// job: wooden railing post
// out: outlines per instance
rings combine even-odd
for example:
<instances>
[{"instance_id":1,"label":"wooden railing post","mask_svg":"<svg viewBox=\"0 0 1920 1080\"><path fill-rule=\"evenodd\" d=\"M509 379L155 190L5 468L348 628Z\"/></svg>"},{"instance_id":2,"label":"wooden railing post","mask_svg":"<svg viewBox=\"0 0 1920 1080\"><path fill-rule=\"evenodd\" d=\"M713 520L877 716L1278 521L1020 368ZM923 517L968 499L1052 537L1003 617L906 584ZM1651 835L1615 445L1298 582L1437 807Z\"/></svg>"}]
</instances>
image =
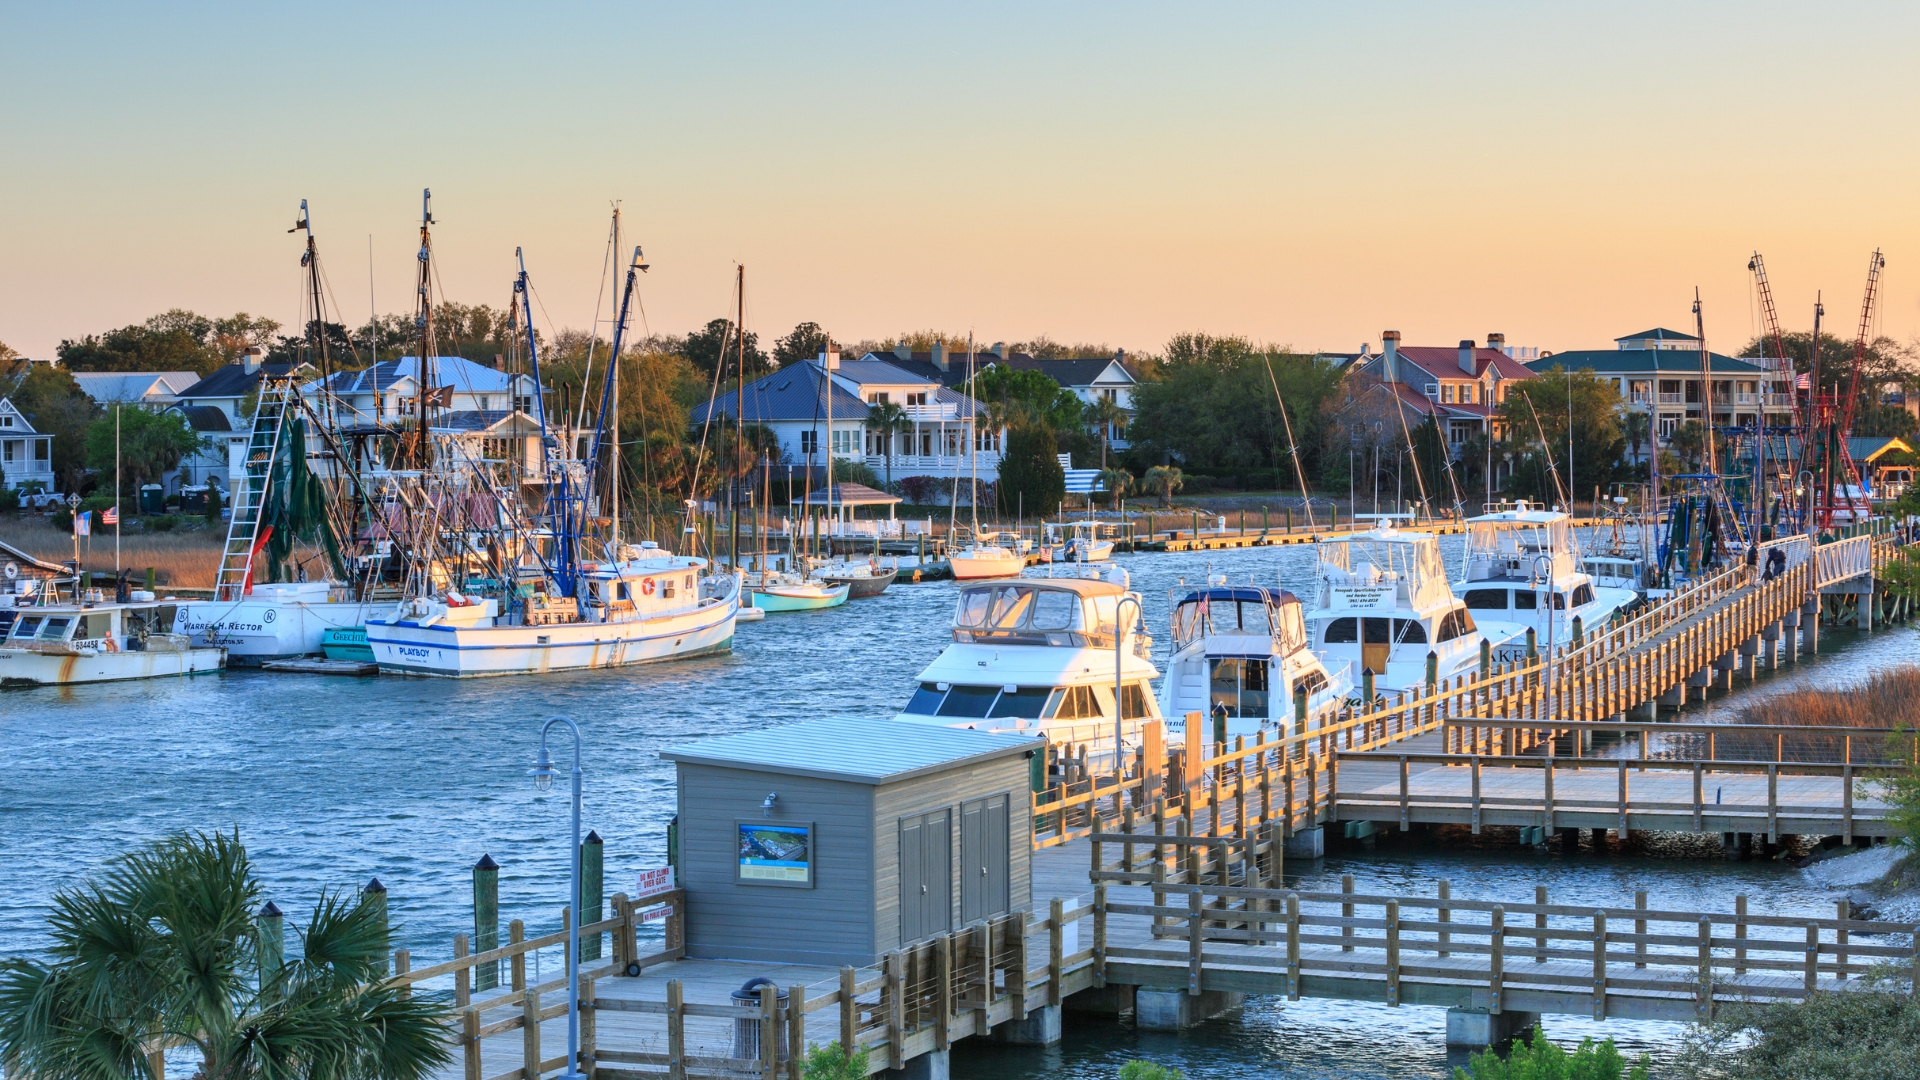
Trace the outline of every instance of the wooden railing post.
<instances>
[{"instance_id":1,"label":"wooden railing post","mask_svg":"<svg viewBox=\"0 0 1920 1080\"><path fill-rule=\"evenodd\" d=\"M935 1010L935 1050L947 1050L951 1043L951 1022L954 1010L954 956L955 939L952 933L944 933L935 938Z\"/></svg>"},{"instance_id":2,"label":"wooden railing post","mask_svg":"<svg viewBox=\"0 0 1920 1080\"><path fill-rule=\"evenodd\" d=\"M522 991L526 989L526 961L524 952L515 952L509 961L510 977L510 989L514 991ZM518 945L525 941L525 932L523 920L515 919L509 923L509 946Z\"/></svg>"},{"instance_id":3,"label":"wooden railing post","mask_svg":"<svg viewBox=\"0 0 1920 1080\"><path fill-rule=\"evenodd\" d=\"M1547 958L1547 938L1545 932L1548 925L1548 918L1544 909L1548 903L1548 890L1545 885L1535 886L1534 902L1537 908L1534 918L1536 931L1535 938L1535 963L1545 963Z\"/></svg>"},{"instance_id":4,"label":"wooden railing post","mask_svg":"<svg viewBox=\"0 0 1920 1080\"><path fill-rule=\"evenodd\" d=\"M1353 941L1355 934L1354 928L1351 924L1355 914L1355 907L1350 898L1355 893L1355 882L1353 874L1345 874L1341 880L1341 891L1344 898L1341 907L1342 929L1341 927L1342 952L1352 952L1354 948Z\"/></svg>"},{"instance_id":5,"label":"wooden railing post","mask_svg":"<svg viewBox=\"0 0 1920 1080\"><path fill-rule=\"evenodd\" d=\"M1300 995L1300 920L1299 897L1297 892L1288 892L1285 902L1286 934L1286 949L1288 980L1287 996L1289 1000L1298 1000ZM1920 969L1920 945L1916 944L1916 967ZM1915 939L1920 944L1920 936Z\"/></svg>"},{"instance_id":6,"label":"wooden railing post","mask_svg":"<svg viewBox=\"0 0 1920 1080\"><path fill-rule=\"evenodd\" d=\"M1188 941L1188 992L1190 996L1199 996L1202 991L1202 939L1203 929L1201 889L1197 886L1191 886L1188 891L1187 919Z\"/></svg>"},{"instance_id":7,"label":"wooden railing post","mask_svg":"<svg viewBox=\"0 0 1920 1080\"><path fill-rule=\"evenodd\" d=\"M465 1009L471 1002L470 988L471 984L472 968L468 966L461 966L454 971L454 1003L456 1008ZM466 958L469 954L468 935L461 933L454 936L454 956L456 960Z\"/></svg>"},{"instance_id":8,"label":"wooden railing post","mask_svg":"<svg viewBox=\"0 0 1920 1080\"><path fill-rule=\"evenodd\" d=\"M1064 899L1055 895L1049 902L1048 1004L1055 1006L1061 1005L1063 1000L1062 987L1064 952Z\"/></svg>"},{"instance_id":9,"label":"wooden railing post","mask_svg":"<svg viewBox=\"0 0 1920 1080\"><path fill-rule=\"evenodd\" d=\"M1441 879L1438 883L1438 903L1436 914L1436 921L1444 925L1451 923L1450 893L1450 879ZM1450 955L1450 931L1442 928L1437 935L1437 956L1444 957Z\"/></svg>"},{"instance_id":10,"label":"wooden railing post","mask_svg":"<svg viewBox=\"0 0 1920 1080\"><path fill-rule=\"evenodd\" d=\"M884 984L882 989L890 1068L904 1068L906 1061L904 1050L905 1029L904 1020L904 984L901 954L897 950L887 953L883 959Z\"/></svg>"},{"instance_id":11,"label":"wooden railing post","mask_svg":"<svg viewBox=\"0 0 1920 1080\"><path fill-rule=\"evenodd\" d=\"M1635 922L1636 939L1635 946L1636 969L1644 969L1646 965L1647 948L1645 940L1648 923L1644 916L1637 916ZM1637 890L1635 896L1635 909L1643 913L1648 907L1648 895L1646 890Z\"/></svg>"},{"instance_id":12,"label":"wooden railing post","mask_svg":"<svg viewBox=\"0 0 1920 1080\"><path fill-rule=\"evenodd\" d=\"M462 1010L462 1034L463 1080L483 1080L479 1014L476 1009L469 1007Z\"/></svg>"},{"instance_id":13,"label":"wooden railing post","mask_svg":"<svg viewBox=\"0 0 1920 1080\"><path fill-rule=\"evenodd\" d=\"M527 989L523 993L522 1004L523 1062L526 1076L537 1076L540 1072L541 1053L540 994L537 990Z\"/></svg>"},{"instance_id":14,"label":"wooden railing post","mask_svg":"<svg viewBox=\"0 0 1920 1080\"><path fill-rule=\"evenodd\" d=\"M1107 887L1104 882L1095 884L1094 893L1093 938L1093 975L1095 988L1104 988L1106 984L1108 914L1107 909Z\"/></svg>"},{"instance_id":15,"label":"wooden railing post","mask_svg":"<svg viewBox=\"0 0 1920 1080\"><path fill-rule=\"evenodd\" d=\"M578 1000L579 1059L576 1067L590 1080L594 1077L597 1067L594 1060L597 1042L597 1011L595 1003L595 979L590 976L584 976L579 979Z\"/></svg>"},{"instance_id":16,"label":"wooden railing post","mask_svg":"<svg viewBox=\"0 0 1920 1080\"><path fill-rule=\"evenodd\" d=\"M1492 909L1489 936L1489 1011L1493 1014L1501 1014L1502 1008L1504 973L1505 935L1505 917L1504 906L1498 904Z\"/></svg>"},{"instance_id":17,"label":"wooden railing post","mask_svg":"<svg viewBox=\"0 0 1920 1080\"><path fill-rule=\"evenodd\" d=\"M758 1046L759 1054L759 1074L763 1080L774 1080L777 1068L779 1035L777 1021L778 987L770 982L760 986L758 992L760 1009Z\"/></svg>"},{"instance_id":18,"label":"wooden railing post","mask_svg":"<svg viewBox=\"0 0 1920 1080\"><path fill-rule=\"evenodd\" d=\"M667 981L668 1073L670 1080L686 1080L684 994L682 980L675 979ZM852 1045L850 1037L843 1047L849 1049ZM850 985L843 982L843 987Z\"/></svg>"},{"instance_id":19,"label":"wooden railing post","mask_svg":"<svg viewBox=\"0 0 1920 1080\"><path fill-rule=\"evenodd\" d=\"M1593 1000L1593 1017L1597 1020L1605 1020L1607 972L1607 920L1604 910L1596 909L1593 918L1592 986Z\"/></svg>"},{"instance_id":20,"label":"wooden railing post","mask_svg":"<svg viewBox=\"0 0 1920 1080\"><path fill-rule=\"evenodd\" d=\"M1400 926L1398 901L1390 899L1385 905L1387 1003L1389 1007L1397 1007L1400 1003Z\"/></svg>"},{"instance_id":21,"label":"wooden railing post","mask_svg":"<svg viewBox=\"0 0 1920 1080\"><path fill-rule=\"evenodd\" d=\"M795 984L789 987L787 1018L787 1041L788 1053L787 1080L804 1080L806 1049L806 1010L805 1006L806 988L805 984Z\"/></svg>"},{"instance_id":22,"label":"wooden railing post","mask_svg":"<svg viewBox=\"0 0 1920 1080\"><path fill-rule=\"evenodd\" d=\"M851 966L843 966L840 971L839 1017L840 1021L840 1042L843 1052L851 1055L857 1051L857 1038L859 1009L855 999L855 989L857 985L857 971Z\"/></svg>"}]
</instances>

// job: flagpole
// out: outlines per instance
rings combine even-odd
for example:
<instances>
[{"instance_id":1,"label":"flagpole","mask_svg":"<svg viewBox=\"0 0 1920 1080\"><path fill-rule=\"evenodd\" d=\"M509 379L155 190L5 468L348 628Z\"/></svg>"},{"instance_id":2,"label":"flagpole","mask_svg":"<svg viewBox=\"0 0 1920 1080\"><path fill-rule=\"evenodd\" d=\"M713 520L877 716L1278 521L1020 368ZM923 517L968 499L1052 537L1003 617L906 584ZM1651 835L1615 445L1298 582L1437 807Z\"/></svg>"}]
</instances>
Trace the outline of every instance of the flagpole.
<instances>
[{"instance_id":1,"label":"flagpole","mask_svg":"<svg viewBox=\"0 0 1920 1080\"><path fill-rule=\"evenodd\" d=\"M116 475L114 506L116 578L121 571L120 532L120 508L119 501L122 487L120 442L121 438L120 425L121 406L116 402L115 413L115 453Z\"/></svg>"}]
</instances>

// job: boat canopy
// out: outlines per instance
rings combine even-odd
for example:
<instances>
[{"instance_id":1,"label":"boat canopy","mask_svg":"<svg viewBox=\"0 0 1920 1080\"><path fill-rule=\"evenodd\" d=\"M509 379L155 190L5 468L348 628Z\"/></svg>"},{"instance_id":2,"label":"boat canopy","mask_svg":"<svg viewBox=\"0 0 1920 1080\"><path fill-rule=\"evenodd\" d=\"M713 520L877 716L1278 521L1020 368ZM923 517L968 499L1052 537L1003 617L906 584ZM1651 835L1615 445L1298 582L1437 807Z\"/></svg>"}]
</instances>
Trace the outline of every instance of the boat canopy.
<instances>
[{"instance_id":1,"label":"boat canopy","mask_svg":"<svg viewBox=\"0 0 1920 1080\"><path fill-rule=\"evenodd\" d=\"M1436 538L1430 534L1383 529L1317 544L1318 577L1323 587L1320 608L1395 608L1396 600L1420 611L1452 602L1452 594Z\"/></svg>"},{"instance_id":2,"label":"boat canopy","mask_svg":"<svg viewBox=\"0 0 1920 1080\"><path fill-rule=\"evenodd\" d=\"M1540 576L1542 557L1548 558L1548 570L1554 578L1577 572L1580 552L1567 515L1558 511L1527 510L1523 508L1469 519L1466 581L1477 581L1505 578L1527 580Z\"/></svg>"},{"instance_id":3,"label":"boat canopy","mask_svg":"<svg viewBox=\"0 0 1920 1080\"><path fill-rule=\"evenodd\" d=\"M1173 618L1174 648L1180 648L1203 635L1257 635L1275 640L1279 646L1278 652L1287 655L1306 647L1307 641L1301 600L1289 591L1253 586L1230 587L1216 586L1190 591L1176 603Z\"/></svg>"},{"instance_id":4,"label":"boat canopy","mask_svg":"<svg viewBox=\"0 0 1920 1080\"><path fill-rule=\"evenodd\" d=\"M960 591L954 618L955 640L963 641L1070 646L1094 644L1090 637L1104 634L1110 646L1119 602L1126 590L1118 584L1092 579L1022 579L1017 581L970 586Z\"/></svg>"}]
</instances>

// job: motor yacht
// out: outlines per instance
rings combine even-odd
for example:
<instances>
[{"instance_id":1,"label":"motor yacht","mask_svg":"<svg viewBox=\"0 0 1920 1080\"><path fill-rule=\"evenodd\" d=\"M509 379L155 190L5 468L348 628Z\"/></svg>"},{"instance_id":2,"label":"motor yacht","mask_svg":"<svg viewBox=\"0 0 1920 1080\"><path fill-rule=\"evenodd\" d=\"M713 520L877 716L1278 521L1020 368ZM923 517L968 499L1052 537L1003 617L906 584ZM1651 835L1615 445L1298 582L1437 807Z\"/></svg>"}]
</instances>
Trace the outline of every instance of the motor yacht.
<instances>
[{"instance_id":1,"label":"motor yacht","mask_svg":"<svg viewBox=\"0 0 1920 1080\"><path fill-rule=\"evenodd\" d=\"M1076 562L1083 563L1105 561L1111 558L1115 545L1112 540L1102 537L1100 523L1092 521L1067 521L1056 523L1047 523L1043 526L1042 557L1050 562Z\"/></svg>"},{"instance_id":2,"label":"motor yacht","mask_svg":"<svg viewBox=\"0 0 1920 1080\"><path fill-rule=\"evenodd\" d=\"M1567 512L1531 507L1523 501L1469 519L1467 553L1462 577L1453 585L1484 634L1505 640L1495 648L1493 658L1496 663L1516 663L1526 658L1526 631L1534 630L1537 650L1570 643L1576 618L1585 633L1602 627L1616 614L1639 600L1635 589L1615 576L1602 583L1588 570ZM1633 566L1606 566L1619 575L1632 575Z\"/></svg>"},{"instance_id":3,"label":"motor yacht","mask_svg":"<svg viewBox=\"0 0 1920 1080\"><path fill-rule=\"evenodd\" d=\"M1169 591L1173 651L1160 695L1160 706L1171 727L1182 727L1189 712L1207 716L1214 742L1240 735L1282 737L1317 728L1342 708L1353 692L1352 660L1328 662L1312 650L1301 601L1291 592L1276 588L1227 585L1224 576L1215 576L1203 587L1182 586Z\"/></svg>"}]
</instances>

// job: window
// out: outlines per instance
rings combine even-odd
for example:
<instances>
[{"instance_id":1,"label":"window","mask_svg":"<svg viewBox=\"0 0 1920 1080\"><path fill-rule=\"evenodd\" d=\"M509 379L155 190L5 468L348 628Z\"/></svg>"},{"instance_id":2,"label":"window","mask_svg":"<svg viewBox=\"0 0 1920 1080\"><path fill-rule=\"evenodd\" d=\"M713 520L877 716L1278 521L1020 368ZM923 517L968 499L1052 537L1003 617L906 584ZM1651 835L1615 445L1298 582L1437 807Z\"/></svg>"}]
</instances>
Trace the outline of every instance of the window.
<instances>
[{"instance_id":1,"label":"window","mask_svg":"<svg viewBox=\"0 0 1920 1080\"><path fill-rule=\"evenodd\" d=\"M1471 404L1475 401L1474 384L1463 384L1459 389L1459 402L1465 404Z\"/></svg>"},{"instance_id":2,"label":"window","mask_svg":"<svg viewBox=\"0 0 1920 1080\"><path fill-rule=\"evenodd\" d=\"M1054 691L1048 687L1021 687L1010 693L1003 690L988 714L989 718L1013 718L1036 719L1043 717L1045 706Z\"/></svg>"},{"instance_id":3,"label":"window","mask_svg":"<svg viewBox=\"0 0 1920 1080\"><path fill-rule=\"evenodd\" d=\"M886 404L890 403L890 394L887 392L875 392L869 396L869 402L873 404Z\"/></svg>"},{"instance_id":4,"label":"window","mask_svg":"<svg viewBox=\"0 0 1920 1080\"><path fill-rule=\"evenodd\" d=\"M17 624L14 628L12 636L17 640L31 639L35 636L41 622L41 616L21 616Z\"/></svg>"},{"instance_id":5,"label":"window","mask_svg":"<svg viewBox=\"0 0 1920 1080\"><path fill-rule=\"evenodd\" d=\"M1392 643L1392 625L1396 620L1384 618L1363 618L1362 623L1362 641L1366 644L1383 645Z\"/></svg>"},{"instance_id":6,"label":"window","mask_svg":"<svg viewBox=\"0 0 1920 1080\"><path fill-rule=\"evenodd\" d=\"M35 460L42 461L48 460L50 444L50 439L35 440Z\"/></svg>"},{"instance_id":7,"label":"window","mask_svg":"<svg viewBox=\"0 0 1920 1080\"><path fill-rule=\"evenodd\" d=\"M15 427L13 415L0 415L0 427Z\"/></svg>"},{"instance_id":8,"label":"window","mask_svg":"<svg viewBox=\"0 0 1920 1080\"><path fill-rule=\"evenodd\" d=\"M1150 715L1147 704L1147 696L1143 686L1136 683L1122 686L1122 701L1123 719L1147 719Z\"/></svg>"},{"instance_id":9,"label":"window","mask_svg":"<svg viewBox=\"0 0 1920 1080\"><path fill-rule=\"evenodd\" d=\"M940 690L937 683L921 683L903 711L910 714L923 715L936 715L940 704L945 696L945 691Z\"/></svg>"},{"instance_id":10,"label":"window","mask_svg":"<svg viewBox=\"0 0 1920 1080\"><path fill-rule=\"evenodd\" d=\"M854 454L858 445L859 432L847 430L834 430L832 434L832 445L834 454L844 456Z\"/></svg>"},{"instance_id":11,"label":"window","mask_svg":"<svg viewBox=\"0 0 1920 1080\"><path fill-rule=\"evenodd\" d=\"M1427 643L1427 633L1424 624L1415 620L1395 620L1395 642L1419 644Z\"/></svg>"},{"instance_id":12,"label":"window","mask_svg":"<svg viewBox=\"0 0 1920 1080\"><path fill-rule=\"evenodd\" d=\"M1065 592L1045 591L1037 594L1031 617L1031 624L1034 630L1070 630L1076 620L1078 603L1075 595Z\"/></svg>"},{"instance_id":13,"label":"window","mask_svg":"<svg viewBox=\"0 0 1920 1080\"><path fill-rule=\"evenodd\" d=\"M1467 608L1475 610L1505 610L1507 606L1507 589L1477 589L1467 591L1464 599Z\"/></svg>"},{"instance_id":14,"label":"window","mask_svg":"<svg viewBox=\"0 0 1920 1080\"><path fill-rule=\"evenodd\" d=\"M1310 696L1329 686L1327 678L1320 670L1310 670L1296 682L1296 691L1303 691Z\"/></svg>"},{"instance_id":15,"label":"window","mask_svg":"<svg viewBox=\"0 0 1920 1080\"><path fill-rule=\"evenodd\" d=\"M818 451L818 440L816 431L810 429L800 431L800 450L803 455L811 455Z\"/></svg>"},{"instance_id":16,"label":"window","mask_svg":"<svg viewBox=\"0 0 1920 1080\"><path fill-rule=\"evenodd\" d=\"M925 406L928 402L927 400L928 396L926 392L907 393L905 404L909 406Z\"/></svg>"},{"instance_id":17,"label":"window","mask_svg":"<svg viewBox=\"0 0 1920 1080\"><path fill-rule=\"evenodd\" d=\"M1535 610L1537 606L1537 595L1529 590L1515 590L1513 596L1513 607L1517 610Z\"/></svg>"},{"instance_id":18,"label":"window","mask_svg":"<svg viewBox=\"0 0 1920 1080\"><path fill-rule=\"evenodd\" d=\"M965 686L956 685L952 687L935 715L966 718L985 718L999 693L999 687Z\"/></svg>"},{"instance_id":19,"label":"window","mask_svg":"<svg viewBox=\"0 0 1920 1080\"><path fill-rule=\"evenodd\" d=\"M1463 610L1454 610L1446 614L1440 622L1437 641L1441 643L1456 639L1473 631L1474 626L1469 615Z\"/></svg>"},{"instance_id":20,"label":"window","mask_svg":"<svg viewBox=\"0 0 1920 1080\"><path fill-rule=\"evenodd\" d=\"M1573 602L1576 607L1592 603L1594 598L1591 586L1586 584L1581 584L1575 588L1573 595Z\"/></svg>"},{"instance_id":21,"label":"window","mask_svg":"<svg viewBox=\"0 0 1920 1080\"><path fill-rule=\"evenodd\" d=\"M1450 383L1442 385L1441 392L1441 402L1450 404L1455 402L1455 388L1453 384Z\"/></svg>"},{"instance_id":22,"label":"window","mask_svg":"<svg viewBox=\"0 0 1920 1080\"><path fill-rule=\"evenodd\" d=\"M1566 610L1568 598L1567 594L1563 592L1555 592L1553 595L1553 605L1556 610Z\"/></svg>"},{"instance_id":23,"label":"window","mask_svg":"<svg viewBox=\"0 0 1920 1080\"><path fill-rule=\"evenodd\" d=\"M16 449L19 445L17 439L0 444L0 459L9 462L15 461L16 453Z\"/></svg>"},{"instance_id":24,"label":"window","mask_svg":"<svg viewBox=\"0 0 1920 1080\"><path fill-rule=\"evenodd\" d=\"M1332 621L1327 626L1323 636L1323 644L1350 644L1358 641L1356 619L1352 617L1343 617Z\"/></svg>"},{"instance_id":25,"label":"window","mask_svg":"<svg viewBox=\"0 0 1920 1080\"><path fill-rule=\"evenodd\" d=\"M671 578L663 578L661 581L661 595L663 599L671 599L675 597L676 593L676 589L675 580Z\"/></svg>"}]
</instances>

